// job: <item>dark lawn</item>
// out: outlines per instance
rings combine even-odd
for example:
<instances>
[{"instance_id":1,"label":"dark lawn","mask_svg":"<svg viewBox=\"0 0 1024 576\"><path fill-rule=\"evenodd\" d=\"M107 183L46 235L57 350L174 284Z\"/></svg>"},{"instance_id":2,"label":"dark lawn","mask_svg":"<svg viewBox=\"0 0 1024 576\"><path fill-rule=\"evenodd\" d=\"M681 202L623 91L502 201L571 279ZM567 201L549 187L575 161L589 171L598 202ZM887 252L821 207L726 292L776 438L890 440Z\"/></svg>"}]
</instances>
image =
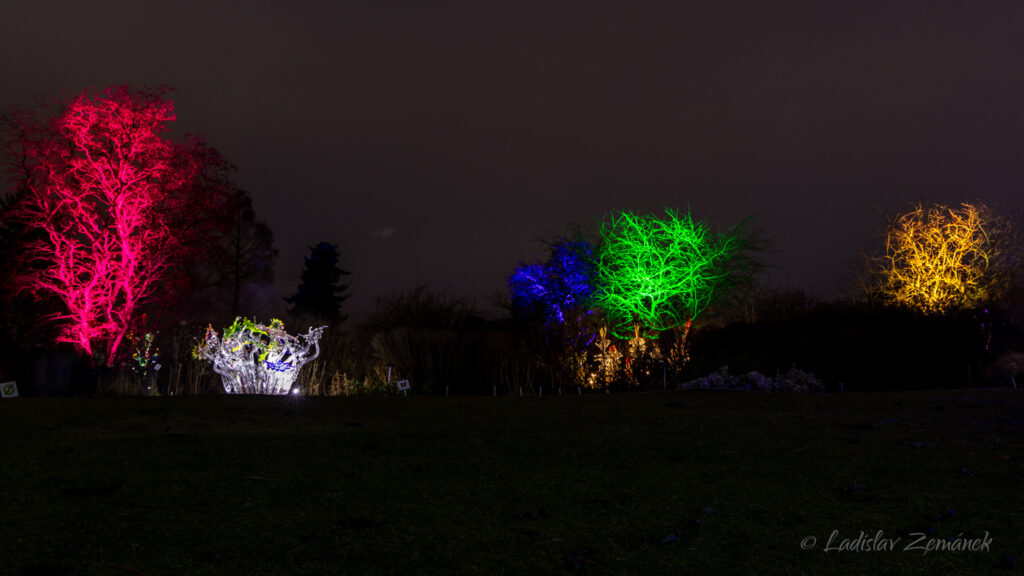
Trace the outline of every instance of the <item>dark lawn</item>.
<instances>
[{"instance_id":1,"label":"dark lawn","mask_svg":"<svg viewBox=\"0 0 1024 576\"><path fill-rule=\"evenodd\" d=\"M988 574L994 571L1024 572L1024 393L1002 390L796 396L701 392L505 398L271 398L213 397L73 399L17 399L0 401L0 487L0 573L42 575L409 574ZM917 531L935 537L991 538L990 551L904 551ZM884 538L901 538L894 551L823 551L833 529L841 539L884 531ZM800 549L809 535L818 538L813 550Z\"/></svg>"}]
</instances>

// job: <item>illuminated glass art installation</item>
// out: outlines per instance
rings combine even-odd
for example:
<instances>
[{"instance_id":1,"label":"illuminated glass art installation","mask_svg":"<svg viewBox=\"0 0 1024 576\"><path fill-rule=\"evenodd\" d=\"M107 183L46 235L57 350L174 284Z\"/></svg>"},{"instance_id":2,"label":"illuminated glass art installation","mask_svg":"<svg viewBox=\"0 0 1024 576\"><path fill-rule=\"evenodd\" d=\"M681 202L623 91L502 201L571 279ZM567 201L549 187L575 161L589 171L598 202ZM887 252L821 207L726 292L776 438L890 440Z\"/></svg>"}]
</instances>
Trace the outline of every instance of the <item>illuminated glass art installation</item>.
<instances>
[{"instance_id":1,"label":"illuminated glass art installation","mask_svg":"<svg viewBox=\"0 0 1024 576\"><path fill-rule=\"evenodd\" d=\"M681 215L668 208L664 216L638 215L627 212L614 213L602 228L602 242L597 269L596 304L606 311L615 335L626 340L637 338L637 326L653 329L653 336L667 329L680 328L695 318L713 301L717 289L727 276L727 266L739 247L735 235L711 232L703 223L693 220L689 213Z\"/></svg>"},{"instance_id":2,"label":"illuminated glass art installation","mask_svg":"<svg viewBox=\"0 0 1024 576\"><path fill-rule=\"evenodd\" d=\"M288 334L280 320L275 319L268 325L258 324L248 319L236 318L235 322L224 330L223 339L211 327L207 328L204 340L194 351L195 356L212 362L213 370L221 376L225 392L232 394L262 394L275 395L288 394L294 383L302 366L319 356L319 340L327 327L310 328L306 334L295 336Z\"/></svg>"},{"instance_id":3,"label":"illuminated glass art installation","mask_svg":"<svg viewBox=\"0 0 1024 576\"><path fill-rule=\"evenodd\" d=\"M964 204L958 209L937 204L926 207L919 205L891 220L887 228L885 256L874 260L876 285L874 289L884 302L913 309L926 314L941 314L953 309L976 306L999 296L1006 289L1006 276L997 264L1000 253L999 240L1008 229L1006 223L991 213L986 207Z\"/></svg>"}]
</instances>

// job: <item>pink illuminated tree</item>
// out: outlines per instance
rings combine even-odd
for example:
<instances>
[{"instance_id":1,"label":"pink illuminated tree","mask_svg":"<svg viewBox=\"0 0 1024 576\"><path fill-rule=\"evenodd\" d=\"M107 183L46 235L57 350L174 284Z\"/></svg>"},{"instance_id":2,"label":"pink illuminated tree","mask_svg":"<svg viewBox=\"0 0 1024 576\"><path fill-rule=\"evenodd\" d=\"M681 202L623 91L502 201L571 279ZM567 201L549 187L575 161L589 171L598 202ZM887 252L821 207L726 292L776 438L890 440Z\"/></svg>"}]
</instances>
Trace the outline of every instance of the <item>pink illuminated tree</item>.
<instances>
[{"instance_id":1,"label":"pink illuminated tree","mask_svg":"<svg viewBox=\"0 0 1024 576\"><path fill-rule=\"evenodd\" d=\"M208 166L210 151L200 140L181 145L163 137L168 124L175 120L174 109L165 89L134 90L120 85L95 96L84 94L67 105L51 122L22 121L18 140L20 188L8 217L23 227L27 241L18 276L18 286L40 298L57 297L62 309L51 316L59 330L57 341L71 343L84 354L113 366L124 338L156 290L168 290L173 273L182 256L197 245L195 238L203 233L201 226L188 226L189 215L214 208L229 191L196 186Z\"/></svg>"}]
</instances>

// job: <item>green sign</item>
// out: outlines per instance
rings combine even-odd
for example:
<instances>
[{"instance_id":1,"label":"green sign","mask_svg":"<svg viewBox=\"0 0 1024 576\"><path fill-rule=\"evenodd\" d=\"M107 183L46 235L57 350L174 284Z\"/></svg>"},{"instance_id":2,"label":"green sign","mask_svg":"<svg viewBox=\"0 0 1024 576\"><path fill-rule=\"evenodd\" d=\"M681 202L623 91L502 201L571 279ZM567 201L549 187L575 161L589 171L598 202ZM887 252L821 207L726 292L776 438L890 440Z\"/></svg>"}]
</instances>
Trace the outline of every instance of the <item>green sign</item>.
<instances>
[{"instance_id":1,"label":"green sign","mask_svg":"<svg viewBox=\"0 0 1024 576\"><path fill-rule=\"evenodd\" d=\"M15 381L0 383L0 397L9 398L18 397L18 391L17 386Z\"/></svg>"}]
</instances>

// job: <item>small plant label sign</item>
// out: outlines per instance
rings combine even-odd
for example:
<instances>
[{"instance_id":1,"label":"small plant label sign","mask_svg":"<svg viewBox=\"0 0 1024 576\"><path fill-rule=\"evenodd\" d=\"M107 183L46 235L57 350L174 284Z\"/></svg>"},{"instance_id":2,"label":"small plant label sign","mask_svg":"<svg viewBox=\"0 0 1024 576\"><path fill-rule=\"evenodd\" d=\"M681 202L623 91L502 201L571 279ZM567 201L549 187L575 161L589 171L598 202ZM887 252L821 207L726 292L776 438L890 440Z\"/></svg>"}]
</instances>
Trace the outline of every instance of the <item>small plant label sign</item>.
<instances>
[{"instance_id":1,"label":"small plant label sign","mask_svg":"<svg viewBox=\"0 0 1024 576\"><path fill-rule=\"evenodd\" d=\"M13 398L19 396L16 381L10 381L8 382L0 383L0 397L5 398Z\"/></svg>"},{"instance_id":2,"label":"small plant label sign","mask_svg":"<svg viewBox=\"0 0 1024 576\"><path fill-rule=\"evenodd\" d=\"M397 385L398 390L404 392L410 389L409 379L403 380L398 380Z\"/></svg>"}]
</instances>

